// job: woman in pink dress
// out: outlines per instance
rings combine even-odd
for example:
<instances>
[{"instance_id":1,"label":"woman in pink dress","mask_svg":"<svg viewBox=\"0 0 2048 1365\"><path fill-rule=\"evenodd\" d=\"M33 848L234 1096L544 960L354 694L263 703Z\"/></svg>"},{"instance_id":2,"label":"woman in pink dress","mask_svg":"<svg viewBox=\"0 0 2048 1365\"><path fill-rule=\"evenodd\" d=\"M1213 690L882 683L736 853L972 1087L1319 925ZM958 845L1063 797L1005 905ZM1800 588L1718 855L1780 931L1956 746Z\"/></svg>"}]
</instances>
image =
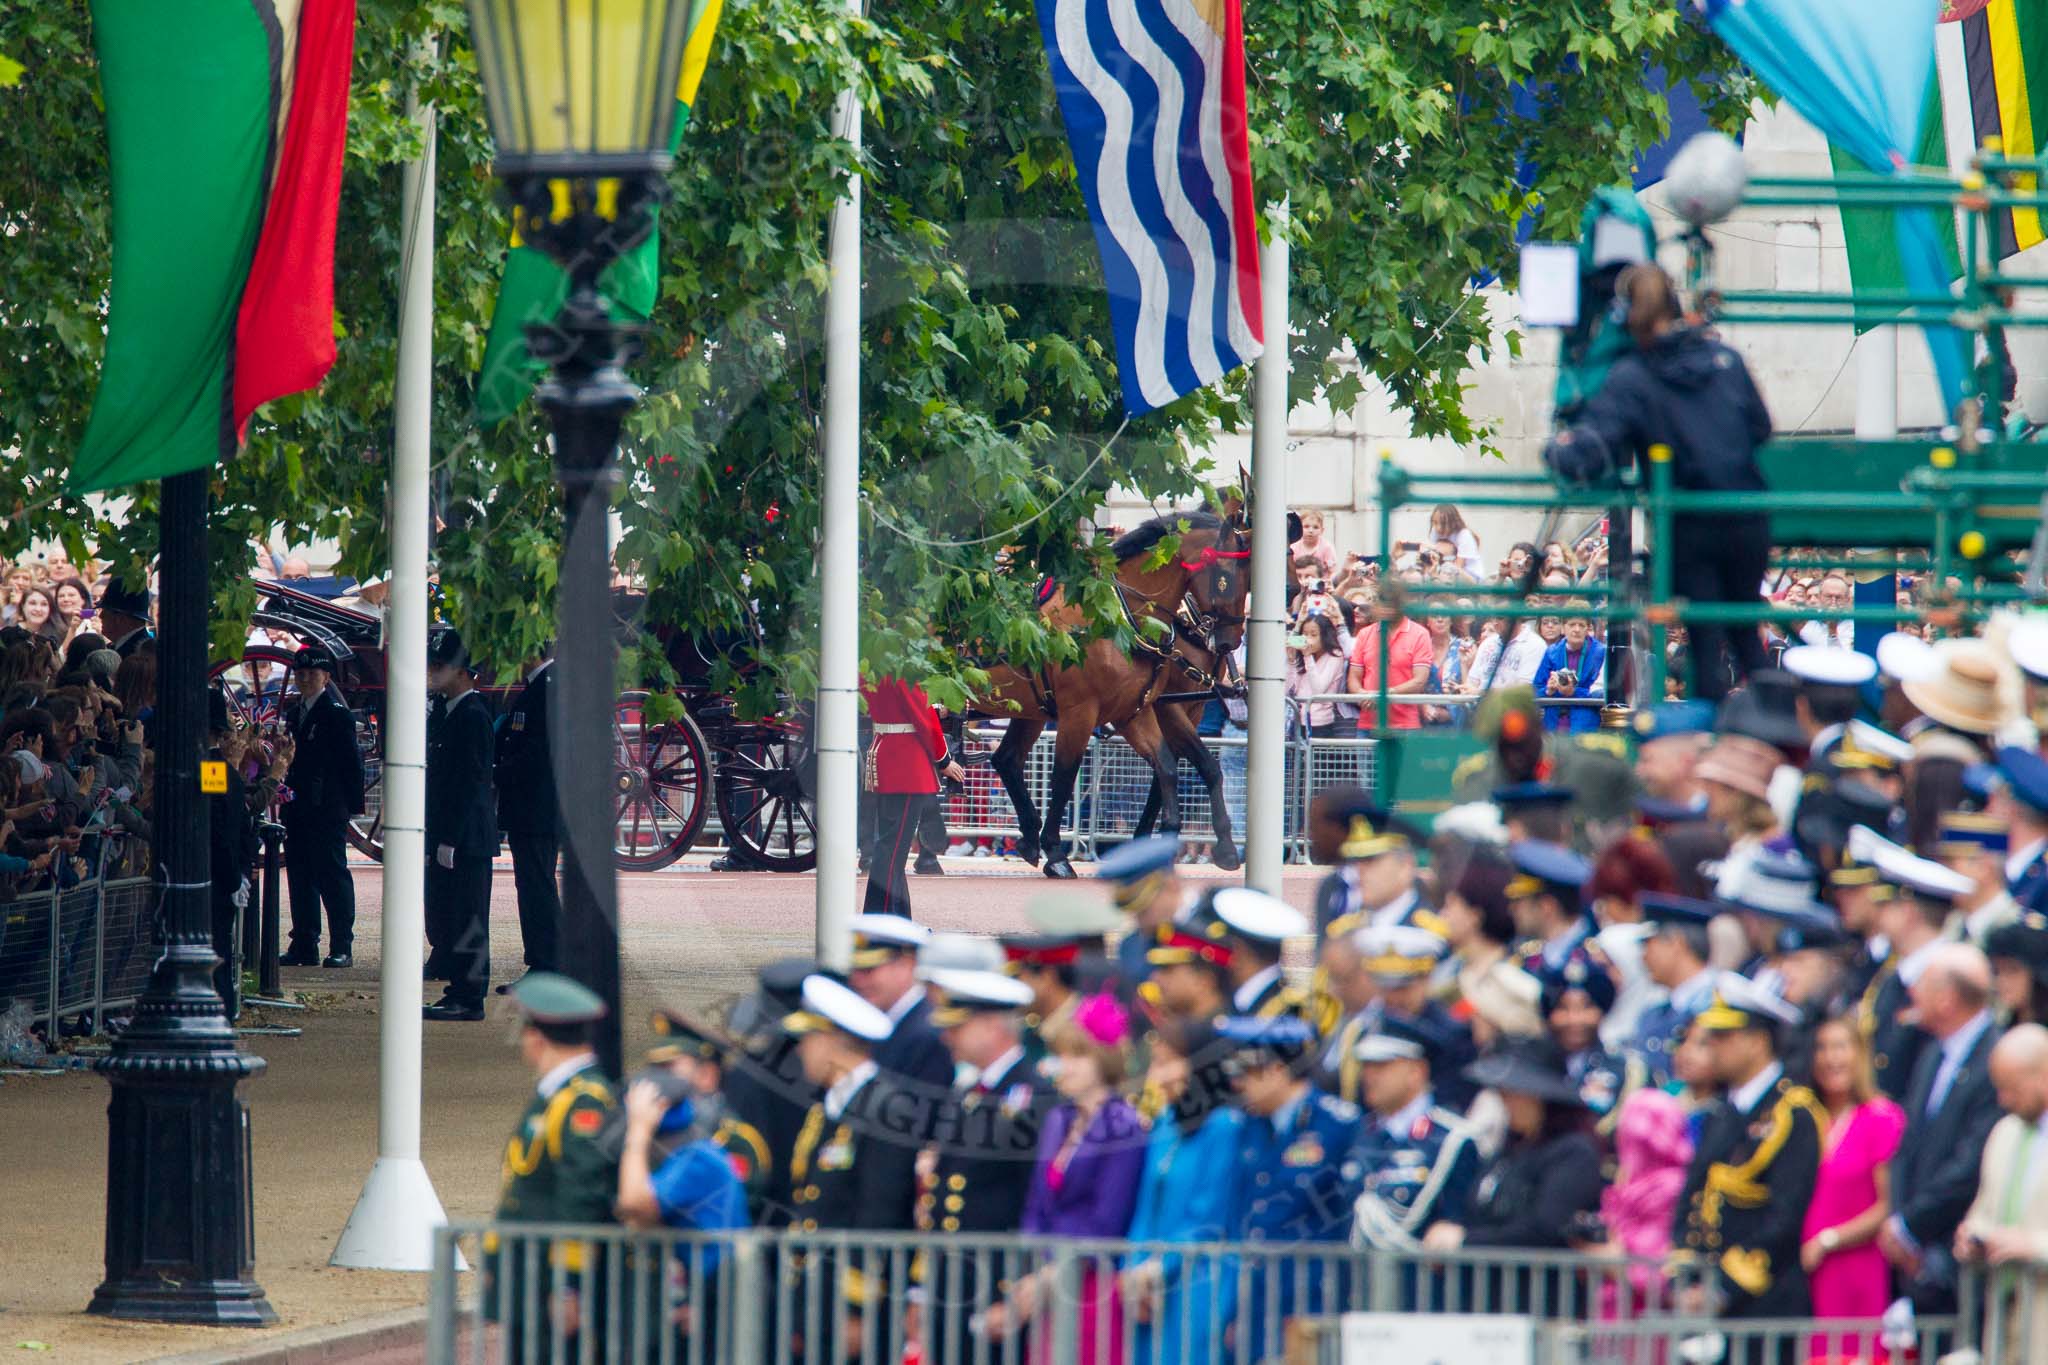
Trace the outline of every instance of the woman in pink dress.
<instances>
[{"instance_id":1,"label":"woman in pink dress","mask_svg":"<svg viewBox=\"0 0 2048 1365\"><path fill-rule=\"evenodd\" d=\"M1892 1210L1888 1165L1900 1142L1907 1119L1899 1106L1877 1092L1867 1045L1852 1019L1837 1016L1822 1023L1815 1033L1812 1088L1830 1117L1814 1192L1803 1226L1801 1260L1809 1275L1814 1319L1878 1319L1890 1300L1890 1269L1874 1239ZM1810 1358L1816 1362L1878 1362L1886 1358L1873 1333L1830 1332L1812 1339Z\"/></svg>"}]
</instances>

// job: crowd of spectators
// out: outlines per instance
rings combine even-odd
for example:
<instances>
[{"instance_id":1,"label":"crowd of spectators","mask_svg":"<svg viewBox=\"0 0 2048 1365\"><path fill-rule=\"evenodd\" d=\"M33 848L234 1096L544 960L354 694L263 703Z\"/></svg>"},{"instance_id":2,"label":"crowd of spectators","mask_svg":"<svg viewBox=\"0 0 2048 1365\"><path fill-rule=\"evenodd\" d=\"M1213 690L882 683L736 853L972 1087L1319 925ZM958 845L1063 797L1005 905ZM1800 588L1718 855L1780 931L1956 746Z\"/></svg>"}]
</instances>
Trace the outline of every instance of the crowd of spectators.
<instances>
[{"instance_id":1,"label":"crowd of spectators","mask_svg":"<svg viewBox=\"0 0 2048 1365\"><path fill-rule=\"evenodd\" d=\"M152 765L147 736L153 711L155 655L147 645L122 658L103 636L91 631L73 632L66 646L18 621L0 627L0 896L75 884L101 867L103 858L127 861L148 832Z\"/></svg>"},{"instance_id":2,"label":"crowd of spectators","mask_svg":"<svg viewBox=\"0 0 2048 1365\"><path fill-rule=\"evenodd\" d=\"M1348 701L1318 699L1377 690L1380 621L1402 618L1389 633L1388 691L1443 698L1424 704L1391 706L1391 728L1452 727L1468 723L1478 698L1502 688L1531 685L1546 699L1546 727L1570 732L1598 729L1598 704L1568 705L1560 699L1605 700L1606 627L1601 609L1607 592L1609 541L1604 518L1571 540L1519 541L1490 563L1479 537L1453 503L1434 507L1427 541L1398 541L1390 548L1391 572L1383 572L1376 556L1339 549L1328 536L1325 517L1316 509L1299 510L1300 537L1291 544L1287 692L1296 702L1296 723L1319 737L1371 727L1370 708ZM1776 569L1758 588L1759 601L1772 607L1837 612L1871 604L1842 570ZM1800 643L1854 649L1855 622L1816 620L1759 626L1769 659ZM1939 632L1924 622L1932 579L1906 571L1895 576L1895 601L1903 632L1933 639ZM1675 624L1669 628L1666 699L1683 699L1690 670L1688 631ZM1778 557L1793 566L1819 562L1821 551L1792 547ZM1508 603L1541 611L1533 617L1491 616L1486 607Z\"/></svg>"},{"instance_id":3,"label":"crowd of spectators","mask_svg":"<svg viewBox=\"0 0 2048 1365\"><path fill-rule=\"evenodd\" d=\"M1339 550L1328 538L1323 514L1311 508L1299 513L1301 536L1289 547L1293 580L1288 610L1288 694L1300 701L1299 722L1319 736L1372 727L1372 708L1323 698L1377 690L1383 626L1387 635L1388 692L1446 699L1417 704L1389 704L1391 728L1459 725L1472 708L1464 701L1503 687L1532 684L1549 697L1601 697L1604 644L1596 627L1597 602L1605 589L1607 540L1599 527L1574 541L1518 542L1491 564L1457 506L1445 502L1432 511L1428 541L1400 541L1391 547L1391 570L1384 573L1376 558ZM1590 729L1597 724L1597 708L1559 708L1548 717L1553 728ZM1533 618L1489 617L1482 608L1507 600L1555 610ZM1485 593L1444 598L1442 589L1485 588ZM1432 601L1453 609L1430 611Z\"/></svg>"},{"instance_id":4,"label":"crowd of spectators","mask_svg":"<svg viewBox=\"0 0 2048 1365\"><path fill-rule=\"evenodd\" d=\"M95 596L98 583L98 567L90 560L74 566L62 550L1 567L0 584L0 626L20 626L34 638L49 641L63 652L80 635L95 634Z\"/></svg>"}]
</instances>

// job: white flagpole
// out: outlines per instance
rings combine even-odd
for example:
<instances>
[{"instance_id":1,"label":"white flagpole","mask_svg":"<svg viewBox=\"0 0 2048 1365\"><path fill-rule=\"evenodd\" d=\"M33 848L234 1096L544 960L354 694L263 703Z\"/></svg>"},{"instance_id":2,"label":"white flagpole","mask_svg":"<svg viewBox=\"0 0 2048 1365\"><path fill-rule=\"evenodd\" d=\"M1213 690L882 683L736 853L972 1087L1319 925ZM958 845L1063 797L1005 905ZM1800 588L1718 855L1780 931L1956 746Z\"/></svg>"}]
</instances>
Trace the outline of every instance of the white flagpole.
<instances>
[{"instance_id":1,"label":"white flagpole","mask_svg":"<svg viewBox=\"0 0 2048 1365\"><path fill-rule=\"evenodd\" d=\"M822 459L822 541L819 562L820 603L815 924L817 957L829 965L845 968L851 951L850 921L854 913L856 804L859 798L857 743L860 411L859 407L861 254L860 237L861 179L855 174L832 212L830 228L830 279L826 307L825 398ZM856 92L850 87L839 93L837 121L854 158L861 149L861 121ZM848 0L848 10L860 15L863 0Z\"/></svg>"},{"instance_id":2,"label":"white flagpole","mask_svg":"<svg viewBox=\"0 0 2048 1365\"><path fill-rule=\"evenodd\" d=\"M1284 234L1289 214L1286 200L1269 210L1271 240L1262 248L1261 281L1263 351L1255 367L1252 476L1253 556L1249 607L1247 669L1249 713L1246 820L1246 885L1276 896L1281 895L1285 824L1285 643L1287 487L1286 464L1289 405L1288 296L1289 250Z\"/></svg>"},{"instance_id":3,"label":"white flagpole","mask_svg":"<svg viewBox=\"0 0 2048 1365\"><path fill-rule=\"evenodd\" d=\"M436 114L413 97L407 103L425 135L422 156L404 168L399 342L394 394L395 432L389 499L392 561L384 629L388 664L382 778L383 832L378 1156L331 1259L338 1267L417 1271L432 1269L433 1233L447 1218L420 1155L422 1069L424 810L428 492L431 416Z\"/></svg>"}]
</instances>

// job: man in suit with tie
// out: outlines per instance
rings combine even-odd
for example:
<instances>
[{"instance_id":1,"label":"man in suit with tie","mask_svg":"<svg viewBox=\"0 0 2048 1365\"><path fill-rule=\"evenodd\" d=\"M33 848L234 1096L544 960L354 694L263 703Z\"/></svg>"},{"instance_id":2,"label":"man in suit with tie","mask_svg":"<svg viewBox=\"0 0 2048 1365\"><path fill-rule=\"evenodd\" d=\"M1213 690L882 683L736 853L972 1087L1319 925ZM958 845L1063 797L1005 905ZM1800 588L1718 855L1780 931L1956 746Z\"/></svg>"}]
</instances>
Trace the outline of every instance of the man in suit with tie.
<instances>
[{"instance_id":1,"label":"man in suit with tie","mask_svg":"<svg viewBox=\"0 0 2048 1365\"><path fill-rule=\"evenodd\" d=\"M1953 1252L1959 1263L2014 1267L2013 1272L1993 1277L1991 1310L2001 1317L2007 1360L2018 1360L2018 1343L2048 1341L2048 1294L2030 1263L2048 1262L2048 1165L2048 1029L2032 1023L2015 1026L1992 1048L1990 1072L2004 1116L1993 1128L1984 1146L1977 1196L1956 1235ZM2026 1321L2017 1318L2018 1305L2012 1300L2026 1296L2032 1278L2032 1309Z\"/></svg>"},{"instance_id":2,"label":"man in suit with tie","mask_svg":"<svg viewBox=\"0 0 2048 1365\"><path fill-rule=\"evenodd\" d=\"M1930 1041L1919 1054L1904 1104L1908 1126L1891 1164L1894 1212L1879 1233L1879 1246L1896 1270L1901 1286L1923 1313L1955 1310L1957 1278L1951 1243L1977 1193L1980 1160L1985 1141L2000 1113L1988 1062L1998 1035L1991 1011L1991 969L1982 952L1969 944L1944 942L1930 956L1911 989L1913 1005Z\"/></svg>"},{"instance_id":3,"label":"man in suit with tie","mask_svg":"<svg viewBox=\"0 0 2048 1365\"><path fill-rule=\"evenodd\" d=\"M550 743L551 649L546 650L525 670L524 683L496 727L494 777L498 796L497 819L511 853L526 968L530 971L555 971L558 965L561 906L557 878L560 849L560 820ZM510 990L509 982L495 988L500 995Z\"/></svg>"}]
</instances>

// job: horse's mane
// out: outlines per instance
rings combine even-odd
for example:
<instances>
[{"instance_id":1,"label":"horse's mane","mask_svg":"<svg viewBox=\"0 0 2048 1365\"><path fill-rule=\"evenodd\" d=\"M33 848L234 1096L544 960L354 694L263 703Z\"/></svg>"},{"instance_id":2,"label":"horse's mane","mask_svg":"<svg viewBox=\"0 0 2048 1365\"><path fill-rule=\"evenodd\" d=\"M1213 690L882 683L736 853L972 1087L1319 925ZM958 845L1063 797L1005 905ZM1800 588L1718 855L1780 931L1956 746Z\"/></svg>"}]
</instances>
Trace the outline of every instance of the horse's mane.
<instances>
[{"instance_id":1,"label":"horse's mane","mask_svg":"<svg viewBox=\"0 0 2048 1365\"><path fill-rule=\"evenodd\" d=\"M1120 562L1153 549L1165 535L1179 533L1182 521L1186 522L1189 530L1221 530L1224 524L1219 516L1207 510L1170 513L1155 517L1122 534L1113 542L1112 551Z\"/></svg>"}]
</instances>

